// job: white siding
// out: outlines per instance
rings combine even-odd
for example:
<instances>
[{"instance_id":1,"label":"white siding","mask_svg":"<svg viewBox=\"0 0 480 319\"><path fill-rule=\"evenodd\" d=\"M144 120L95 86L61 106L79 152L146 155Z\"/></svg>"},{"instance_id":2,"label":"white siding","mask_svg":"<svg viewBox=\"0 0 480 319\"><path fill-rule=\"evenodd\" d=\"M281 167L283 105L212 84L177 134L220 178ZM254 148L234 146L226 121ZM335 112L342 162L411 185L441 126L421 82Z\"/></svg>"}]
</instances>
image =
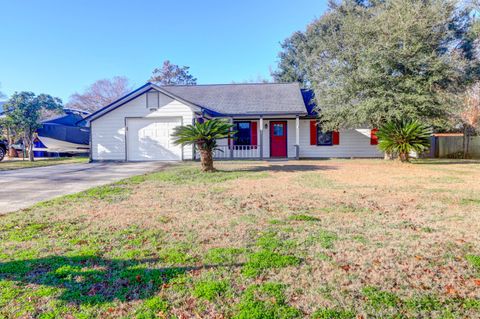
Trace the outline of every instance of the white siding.
<instances>
[{"instance_id":1,"label":"white siding","mask_svg":"<svg viewBox=\"0 0 480 319\"><path fill-rule=\"evenodd\" d=\"M161 94L160 103L161 107L155 111L150 111L146 106L146 94L143 94L133 100L91 122L92 156L92 160L125 160L125 118L132 117L181 117L183 125L192 124L193 113L189 106ZM192 159L192 146L185 146L183 149L183 159Z\"/></svg>"},{"instance_id":2,"label":"white siding","mask_svg":"<svg viewBox=\"0 0 480 319\"><path fill-rule=\"evenodd\" d=\"M368 158L377 157L383 157L383 155L378 149L376 145L370 145L370 129L340 130L340 145L324 146L310 145L310 120L304 120L300 119L300 158L324 158L347 157L364 157ZM296 154L295 145L296 130L295 129L295 118L287 120L287 132L288 158L295 158ZM264 158L270 157L270 121L286 121L282 119L277 120L264 120L264 124L268 125L267 129L263 128L263 154ZM227 146L227 139L217 141L219 146ZM260 125L258 120L258 142L260 145Z\"/></svg>"},{"instance_id":3,"label":"white siding","mask_svg":"<svg viewBox=\"0 0 480 319\"><path fill-rule=\"evenodd\" d=\"M339 130L340 141L339 145L327 146L322 146L310 145L310 120L300 120L300 158L318 158L341 157L383 157L383 154L378 150L377 145L370 145L370 129Z\"/></svg>"}]
</instances>

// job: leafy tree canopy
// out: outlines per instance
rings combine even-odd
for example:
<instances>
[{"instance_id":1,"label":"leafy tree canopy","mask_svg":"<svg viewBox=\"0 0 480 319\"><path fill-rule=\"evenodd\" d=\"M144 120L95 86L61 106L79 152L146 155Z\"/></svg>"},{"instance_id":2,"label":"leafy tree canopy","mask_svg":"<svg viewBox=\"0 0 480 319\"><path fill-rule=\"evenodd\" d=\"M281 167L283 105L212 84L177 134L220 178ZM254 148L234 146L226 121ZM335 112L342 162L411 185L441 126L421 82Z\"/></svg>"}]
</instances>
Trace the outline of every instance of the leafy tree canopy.
<instances>
[{"instance_id":1,"label":"leafy tree canopy","mask_svg":"<svg viewBox=\"0 0 480 319\"><path fill-rule=\"evenodd\" d=\"M306 43L298 53L290 48L284 49L278 73L294 73L287 68L282 66L284 62L300 73L306 70L306 81L314 91L323 128L328 130L340 127L353 127L361 125L379 126L391 120L402 118L418 119L438 127L445 126L452 111L451 95L461 90L464 85L476 77L478 64L472 33L472 19L471 10L449 0L393 0L375 1L346 0L330 3L329 9L324 15L310 24L305 33ZM289 64L289 59L296 62Z\"/></svg>"},{"instance_id":2,"label":"leafy tree canopy","mask_svg":"<svg viewBox=\"0 0 480 319\"><path fill-rule=\"evenodd\" d=\"M30 160L33 160L33 145L34 133L41 125L40 120L43 110L62 110L62 101L58 98L45 94L36 95L31 92L15 92L3 106L6 112L8 111L6 117L13 126L21 132L25 145L29 152Z\"/></svg>"},{"instance_id":3,"label":"leafy tree canopy","mask_svg":"<svg viewBox=\"0 0 480 319\"><path fill-rule=\"evenodd\" d=\"M297 31L290 37L284 40L281 44L282 51L278 54L279 60L279 64L276 71L272 72L272 76L276 82L299 82L303 87L308 87L309 83L307 75L306 61L307 55L307 38L304 32Z\"/></svg>"},{"instance_id":4,"label":"leafy tree canopy","mask_svg":"<svg viewBox=\"0 0 480 319\"><path fill-rule=\"evenodd\" d=\"M165 60L161 68L155 68L149 81L155 83L159 85L196 85L197 80L194 76L189 73L189 66L180 66L173 64L168 60Z\"/></svg>"}]
</instances>

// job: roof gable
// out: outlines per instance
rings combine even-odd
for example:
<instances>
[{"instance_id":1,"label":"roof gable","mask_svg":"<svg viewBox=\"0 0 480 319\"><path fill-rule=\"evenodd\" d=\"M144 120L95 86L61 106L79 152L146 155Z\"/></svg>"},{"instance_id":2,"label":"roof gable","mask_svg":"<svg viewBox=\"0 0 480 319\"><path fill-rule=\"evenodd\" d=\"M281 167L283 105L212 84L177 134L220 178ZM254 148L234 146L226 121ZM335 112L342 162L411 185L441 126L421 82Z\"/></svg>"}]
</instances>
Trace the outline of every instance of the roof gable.
<instances>
[{"instance_id":1,"label":"roof gable","mask_svg":"<svg viewBox=\"0 0 480 319\"><path fill-rule=\"evenodd\" d=\"M286 115L290 114L301 115L307 115L308 113L301 90L298 83L225 84L205 85L175 86L158 86L152 83L148 83L123 97L86 117L82 121L92 121L123 105L141 95L151 90L156 90L191 107L193 111L205 113L214 116L262 115Z\"/></svg>"},{"instance_id":2,"label":"roof gable","mask_svg":"<svg viewBox=\"0 0 480 319\"><path fill-rule=\"evenodd\" d=\"M131 92L123 97L100 109L86 117L79 122L90 122L118 108L131 101L141 95L151 90L156 90L168 96L185 104L190 107L195 111L201 111L201 107L193 103L175 95L152 83L147 83L139 88Z\"/></svg>"}]
</instances>

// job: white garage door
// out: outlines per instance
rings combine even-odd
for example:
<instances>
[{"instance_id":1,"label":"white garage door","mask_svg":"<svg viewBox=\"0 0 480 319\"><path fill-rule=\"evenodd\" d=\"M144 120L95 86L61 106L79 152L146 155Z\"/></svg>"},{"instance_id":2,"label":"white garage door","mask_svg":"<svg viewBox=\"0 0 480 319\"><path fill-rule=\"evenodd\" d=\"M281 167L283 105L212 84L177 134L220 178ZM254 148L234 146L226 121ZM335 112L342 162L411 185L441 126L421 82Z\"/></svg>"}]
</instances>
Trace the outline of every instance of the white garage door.
<instances>
[{"instance_id":1,"label":"white garage door","mask_svg":"<svg viewBox=\"0 0 480 319\"><path fill-rule=\"evenodd\" d=\"M181 118L131 118L127 120L127 160L132 161L140 161L181 160L182 154L181 146L173 144L172 135L173 129L181 124Z\"/></svg>"}]
</instances>

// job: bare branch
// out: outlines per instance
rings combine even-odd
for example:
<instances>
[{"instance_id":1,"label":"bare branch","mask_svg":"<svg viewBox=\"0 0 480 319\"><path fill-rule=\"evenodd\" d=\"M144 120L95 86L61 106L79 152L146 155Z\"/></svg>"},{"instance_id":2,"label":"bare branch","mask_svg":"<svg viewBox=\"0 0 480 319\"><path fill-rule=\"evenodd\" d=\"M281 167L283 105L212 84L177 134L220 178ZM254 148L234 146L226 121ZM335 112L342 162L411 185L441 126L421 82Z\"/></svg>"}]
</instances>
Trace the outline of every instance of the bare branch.
<instances>
[{"instance_id":1,"label":"bare branch","mask_svg":"<svg viewBox=\"0 0 480 319\"><path fill-rule=\"evenodd\" d=\"M70 100L65 107L69 108L83 110L93 112L109 104L125 95L132 90L131 86L129 84L129 80L125 77L118 76L111 79L103 79L97 81L91 85L82 93L75 93L70 96Z\"/></svg>"}]
</instances>

